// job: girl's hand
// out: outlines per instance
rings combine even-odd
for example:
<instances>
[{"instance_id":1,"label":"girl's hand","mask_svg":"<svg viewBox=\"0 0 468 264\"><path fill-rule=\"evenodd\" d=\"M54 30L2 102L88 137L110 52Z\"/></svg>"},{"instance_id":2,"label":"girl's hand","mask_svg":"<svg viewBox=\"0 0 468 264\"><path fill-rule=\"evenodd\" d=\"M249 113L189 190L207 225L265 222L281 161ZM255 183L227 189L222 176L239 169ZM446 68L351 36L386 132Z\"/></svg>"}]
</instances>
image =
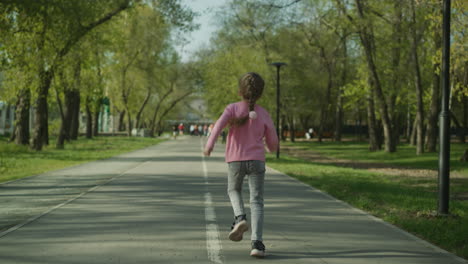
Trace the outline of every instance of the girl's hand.
<instances>
[{"instance_id":1,"label":"girl's hand","mask_svg":"<svg viewBox=\"0 0 468 264\"><path fill-rule=\"evenodd\" d=\"M206 156L210 156L210 155L212 151L212 149L209 149L205 148L203 154Z\"/></svg>"}]
</instances>

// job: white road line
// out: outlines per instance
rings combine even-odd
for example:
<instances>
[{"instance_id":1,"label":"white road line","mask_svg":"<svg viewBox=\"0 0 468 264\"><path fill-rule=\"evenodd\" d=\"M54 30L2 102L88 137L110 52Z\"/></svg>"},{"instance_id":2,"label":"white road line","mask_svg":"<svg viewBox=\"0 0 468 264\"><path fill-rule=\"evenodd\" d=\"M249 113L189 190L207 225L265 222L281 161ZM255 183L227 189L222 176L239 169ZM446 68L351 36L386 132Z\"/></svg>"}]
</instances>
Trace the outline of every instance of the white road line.
<instances>
[{"instance_id":1,"label":"white road line","mask_svg":"<svg viewBox=\"0 0 468 264\"><path fill-rule=\"evenodd\" d=\"M211 222L216 221L216 216L212 203L211 193L210 192L206 192L208 193L205 193L205 216L206 220Z\"/></svg>"},{"instance_id":2,"label":"white road line","mask_svg":"<svg viewBox=\"0 0 468 264\"><path fill-rule=\"evenodd\" d=\"M98 185L94 186L83 192L71 198L60 204L55 206L40 214L32 217L2 232L0 232L0 238L1 238L14 231L19 229L20 228L33 222L40 218L61 207L70 203L86 194L91 192L100 187L110 182L132 170L148 162L149 161L138 164L137 166L136 166L126 170L118 175L117 175Z\"/></svg>"},{"instance_id":3,"label":"white road line","mask_svg":"<svg viewBox=\"0 0 468 264\"><path fill-rule=\"evenodd\" d=\"M202 153L202 165L205 181L205 186L206 190L205 197L205 209L206 231L207 254L209 260L214 263L223 264L223 258L221 254L222 248L219 237L219 233L218 228L216 221L216 216L215 211L213 205L211 193L208 190L208 172L206 164L205 158ZM203 142L204 141L200 140L202 152L203 152Z\"/></svg>"},{"instance_id":4,"label":"white road line","mask_svg":"<svg viewBox=\"0 0 468 264\"><path fill-rule=\"evenodd\" d=\"M216 263L221 264L223 263L222 259L221 254L222 247L219 238L219 234L218 227L216 221L216 216L212 204L211 195L209 192L205 194L205 211L206 225L207 249L208 259L212 262Z\"/></svg>"},{"instance_id":5,"label":"white road line","mask_svg":"<svg viewBox=\"0 0 468 264\"><path fill-rule=\"evenodd\" d=\"M205 160L205 158L206 157L202 156L202 165L204 174L205 184L208 184L208 172Z\"/></svg>"}]
</instances>

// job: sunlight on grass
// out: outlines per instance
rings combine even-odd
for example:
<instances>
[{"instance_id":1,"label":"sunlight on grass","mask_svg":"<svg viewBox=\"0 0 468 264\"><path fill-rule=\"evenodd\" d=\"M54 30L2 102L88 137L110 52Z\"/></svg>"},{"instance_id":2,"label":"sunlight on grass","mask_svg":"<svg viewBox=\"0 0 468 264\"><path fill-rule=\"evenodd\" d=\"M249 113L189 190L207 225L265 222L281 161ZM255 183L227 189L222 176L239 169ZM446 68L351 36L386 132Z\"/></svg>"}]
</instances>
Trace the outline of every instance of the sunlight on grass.
<instances>
[{"instance_id":1,"label":"sunlight on grass","mask_svg":"<svg viewBox=\"0 0 468 264\"><path fill-rule=\"evenodd\" d=\"M295 143L287 142L283 144L313 151L323 154L323 155L340 159L356 160L368 162L384 163L418 169L425 169L438 170L438 153L424 153L418 156L416 153L415 147L407 144L400 144L395 153L389 153L382 151L370 152L368 149L368 143L364 142L329 142L329 141L320 143L315 141L308 142L297 142ZM453 143L451 145L451 155L450 162L451 170L468 174L468 164L459 161L459 159L468 146L467 144Z\"/></svg>"},{"instance_id":2,"label":"sunlight on grass","mask_svg":"<svg viewBox=\"0 0 468 264\"><path fill-rule=\"evenodd\" d=\"M0 182L8 181L21 178L75 165L82 163L111 157L116 155L156 144L162 141L162 139L146 138L112 137L97 137L93 139L80 138L79 140L65 144L65 149L59 150L52 146L47 146L40 152L30 150L28 146L19 146L15 144L7 143L7 138L0 138Z\"/></svg>"},{"instance_id":3,"label":"sunlight on grass","mask_svg":"<svg viewBox=\"0 0 468 264\"><path fill-rule=\"evenodd\" d=\"M468 200L454 198L468 190L468 178L452 180L451 196L450 211L454 216L446 217L440 217L432 215L437 209L437 179L423 178L414 178L407 176L391 176L370 172L366 170L337 167L333 165L315 163L283 155L278 161L272 154L267 157L267 164L271 167L300 180L335 197L382 219L396 225L461 257L468 258Z\"/></svg>"}]
</instances>

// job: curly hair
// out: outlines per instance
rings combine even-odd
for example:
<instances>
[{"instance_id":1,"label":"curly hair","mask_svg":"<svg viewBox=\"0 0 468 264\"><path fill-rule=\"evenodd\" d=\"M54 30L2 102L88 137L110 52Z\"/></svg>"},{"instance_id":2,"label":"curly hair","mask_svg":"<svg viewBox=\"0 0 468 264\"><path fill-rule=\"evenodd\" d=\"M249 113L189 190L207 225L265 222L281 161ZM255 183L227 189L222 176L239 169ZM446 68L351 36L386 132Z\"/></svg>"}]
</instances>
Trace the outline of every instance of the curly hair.
<instances>
[{"instance_id":1,"label":"curly hair","mask_svg":"<svg viewBox=\"0 0 468 264\"><path fill-rule=\"evenodd\" d=\"M257 100L261 97L265 84L263 78L258 74L254 72L250 72L245 74L240 78L239 83L239 90L240 94L248 103L249 107L249 111L254 111L255 104ZM249 118L248 112L247 115L239 118L234 118L229 121L232 126L241 126L245 124Z\"/></svg>"}]
</instances>

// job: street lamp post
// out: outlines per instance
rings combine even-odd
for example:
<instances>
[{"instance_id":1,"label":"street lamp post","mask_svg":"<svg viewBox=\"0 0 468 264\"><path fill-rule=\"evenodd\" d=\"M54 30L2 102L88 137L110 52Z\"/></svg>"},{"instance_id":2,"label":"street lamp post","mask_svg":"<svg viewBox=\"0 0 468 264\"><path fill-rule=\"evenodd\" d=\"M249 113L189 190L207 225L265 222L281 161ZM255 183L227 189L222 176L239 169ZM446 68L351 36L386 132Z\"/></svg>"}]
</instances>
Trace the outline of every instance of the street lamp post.
<instances>
[{"instance_id":1,"label":"street lamp post","mask_svg":"<svg viewBox=\"0 0 468 264\"><path fill-rule=\"evenodd\" d=\"M281 66L283 66L287 65L286 63L282 62L276 62L269 64L275 66L277 70L277 108L276 119L277 131L278 141L279 143L280 135L280 70ZM280 146L278 142L277 154L276 152L276 158L279 159L280 151Z\"/></svg>"},{"instance_id":2,"label":"street lamp post","mask_svg":"<svg viewBox=\"0 0 468 264\"><path fill-rule=\"evenodd\" d=\"M449 85L450 59L450 30L451 0L443 0L443 28L442 67L442 96L441 111L439 117L439 142L440 146L439 151L439 168L438 172L439 184L439 191L438 214L441 215L447 215L449 212L449 197L450 151L450 121L449 98L450 89Z\"/></svg>"}]
</instances>

